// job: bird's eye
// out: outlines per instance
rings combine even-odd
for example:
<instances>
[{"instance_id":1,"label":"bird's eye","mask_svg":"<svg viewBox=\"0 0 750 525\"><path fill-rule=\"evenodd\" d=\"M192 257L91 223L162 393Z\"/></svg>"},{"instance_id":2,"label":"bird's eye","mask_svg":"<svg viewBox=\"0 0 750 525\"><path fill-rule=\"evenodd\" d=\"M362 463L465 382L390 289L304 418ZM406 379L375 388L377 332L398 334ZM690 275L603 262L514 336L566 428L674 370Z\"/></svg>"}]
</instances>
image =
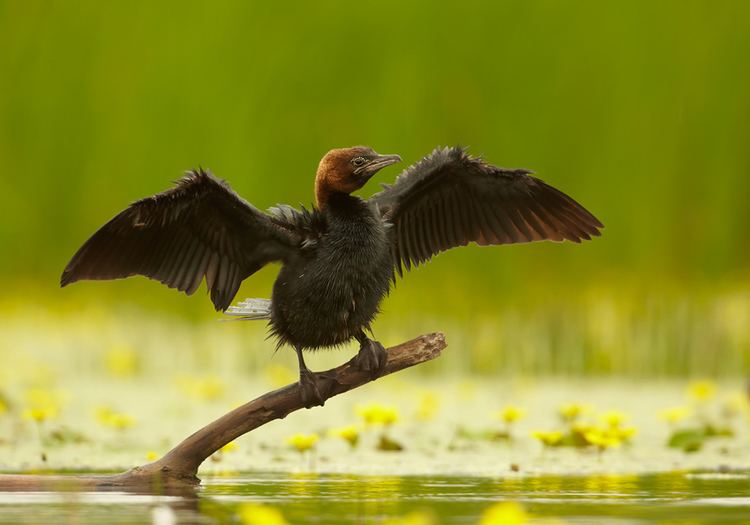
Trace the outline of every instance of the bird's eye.
<instances>
[{"instance_id":1,"label":"bird's eye","mask_svg":"<svg viewBox=\"0 0 750 525\"><path fill-rule=\"evenodd\" d=\"M353 165L358 167L364 165L366 161L366 159L362 157L357 157L352 160Z\"/></svg>"}]
</instances>

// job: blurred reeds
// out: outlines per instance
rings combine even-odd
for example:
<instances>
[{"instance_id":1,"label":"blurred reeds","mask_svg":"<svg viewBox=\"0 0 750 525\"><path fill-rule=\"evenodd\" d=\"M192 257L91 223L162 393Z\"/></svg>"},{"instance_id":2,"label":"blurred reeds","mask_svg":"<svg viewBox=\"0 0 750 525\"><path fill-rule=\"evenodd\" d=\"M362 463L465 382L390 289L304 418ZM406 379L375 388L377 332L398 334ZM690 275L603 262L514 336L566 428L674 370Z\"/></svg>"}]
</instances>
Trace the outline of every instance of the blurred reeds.
<instances>
[{"instance_id":1,"label":"blurred reeds","mask_svg":"<svg viewBox=\"0 0 750 525\"><path fill-rule=\"evenodd\" d=\"M407 304L415 299L396 290L373 327L376 337L388 346L425 332L445 331L450 348L439 361L420 368L420 373L534 375L615 375L652 378L721 376L740 377L750 369L750 287L651 293L609 286L566 296L537 296L537 302L505 300L460 303L460 311L442 312L438 296L421 295L422 305ZM52 362L90 366L91 362L103 362L114 348L129 348L150 373L239 369L250 371L278 365L288 368L290 382L296 378L294 354L286 348L274 353L274 342L267 340L264 322L219 322L220 314L190 318L168 312L161 306L145 306L136 299L99 301L93 288L79 302L59 300L47 301L16 297L0 301L3 328L0 334L0 354L8 374L24 360L41 365ZM356 349L352 346L349 351L321 351L308 358L316 370L348 360ZM210 310L206 297L192 298ZM143 283L148 287L157 287L156 283Z\"/></svg>"},{"instance_id":2,"label":"blurred reeds","mask_svg":"<svg viewBox=\"0 0 750 525\"><path fill-rule=\"evenodd\" d=\"M750 201L750 2L685 0L611 2L554 0L485 2L471 0L449 8L429 2L293 2L285 7L256 2L127 2L0 1L0 252L0 275L4 284L1 352L17 352L19 341L47 341L52 347L65 346L64 358L76 360L84 349L126 343L152 357L165 345L179 345L205 360L218 359L233 347L253 366L269 362L262 327L215 324L206 298L189 299L145 281L85 284L60 291L55 284L63 265L88 235L131 201L163 189L184 170L202 164L228 180L240 194L262 209L279 202L310 203L312 178L319 157L331 147L363 143L413 162L439 144L462 143L498 165L530 168L583 203L607 225L602 238L580 246L551 244L460 250L444 255L399 283L376 326L376 335L388 343L437 329L446 331L452 350L429 370L473 372L655 375L740 374L748 369L749 244ZM268 296L275 269L266 269L245 284L239 296ZM391 168L376 179L389 182L397 173Z\"/></svg>"}]
</instances>

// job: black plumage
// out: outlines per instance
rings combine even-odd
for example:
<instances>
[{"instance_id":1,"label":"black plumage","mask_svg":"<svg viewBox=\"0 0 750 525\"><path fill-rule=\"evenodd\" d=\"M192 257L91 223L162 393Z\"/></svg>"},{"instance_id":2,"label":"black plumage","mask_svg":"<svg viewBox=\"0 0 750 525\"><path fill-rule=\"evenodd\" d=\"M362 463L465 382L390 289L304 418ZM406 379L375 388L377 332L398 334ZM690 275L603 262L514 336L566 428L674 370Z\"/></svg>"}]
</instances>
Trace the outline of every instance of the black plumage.
<instances>
[{"instance_id":1,"label":"black plumage","mask_svg":"<svg viewBox=\"0 0 750 525\"><path fill-rule=\"evenodd\" d=\"M401 160L397 155L379 155L367 147L332 150L321 160L316 177L316 206L309 210L280 205L263 213L239 197L225 182L202 170L190 172L169 190L134 203L103 226L78 250L61 275L62 286L84 279L112 279L141 274L191 295L204 279L216 310L227 310L243 280L270 262L282 262L270 303L254 304L251 318L267 318L279 344L293 345L299 358L302 395L308 405L324 403L302 358L302 350L340 345L356 337L361 346L356 363L373 374L380 374L386 361L383 346L365 336L393 279L444 250L474 242L482 246L548 240L577 242L599 235L603 224L570 197L531 175L529 170L498 168L470 156L459 147L438 149L400 174L394 183L366 200L351 195L382 168Z\"/></svg>"},{"instance_id":2,"label":"black plumage","mask_svg":"<svg viewBox=\"0 0 750 525\"><path fill-rule=\"evenodd\" d=\"M225 310L230 304L243 280L270 262L282 260L294 251L300 242L303 231L284 221L278 221L253 207L231 190L227 184L204 170L189 172L174 188L135 202L104 225L78 250L64 270L61 279L62 286L84 279L100 280L121 278L141 274L190 295L195 292L204 278L216 309Z\"/></svg>"}]
</instances>

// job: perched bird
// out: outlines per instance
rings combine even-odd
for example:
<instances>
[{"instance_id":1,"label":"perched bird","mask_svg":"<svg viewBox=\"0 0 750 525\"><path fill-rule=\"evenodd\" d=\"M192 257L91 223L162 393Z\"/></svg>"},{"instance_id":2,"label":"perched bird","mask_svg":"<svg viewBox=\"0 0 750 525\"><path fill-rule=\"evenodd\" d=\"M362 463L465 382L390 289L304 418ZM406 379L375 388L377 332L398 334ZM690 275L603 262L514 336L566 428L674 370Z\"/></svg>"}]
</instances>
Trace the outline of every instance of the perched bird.
<instances>
[{"instance_id":1,"label":"perched bird","mask_svg":"<svg viewBox=\"0 0 750 525\"><path fill-rule=\"evenodd\" d=\"M302 351L340 345L354 338L361 344L354 363L374 377L382 373L388 355L382 345L366 335L393 280L442 251L473 242L484 246L545 240L578 242L599 235L603 224L573 199L531 175L529 170L499 168L472 157L461 148L439 148L400 174L394 183L366 200L352 195L380 170L402 160L398 155L380 155L367 146L330 150L319 163L315 180L315 206L310 210L280 205L264 213L243 200L225 182L202 170L188 172L172 189L135 202L104 225L77 251L61 275L62 287L79 280L114 279L140 274L191 295L204 279L216 310L225 311L230 305L242 281L273 260L283 263L274 285L271 300L249 299L227 311L244 319L267 319L279 345L291 345L298 354L301 396L308 408L325 401L304 361Z\"/></svg>"}]
</instances>

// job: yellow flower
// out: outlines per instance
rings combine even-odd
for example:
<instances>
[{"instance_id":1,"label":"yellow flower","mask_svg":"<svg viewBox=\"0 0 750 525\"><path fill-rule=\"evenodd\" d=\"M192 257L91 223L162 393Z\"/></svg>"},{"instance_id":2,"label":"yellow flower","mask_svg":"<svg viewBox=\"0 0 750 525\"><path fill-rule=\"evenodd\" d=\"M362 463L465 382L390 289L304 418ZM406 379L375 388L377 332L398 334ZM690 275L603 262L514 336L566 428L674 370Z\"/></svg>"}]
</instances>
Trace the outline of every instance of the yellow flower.
<instances>
[{"instance_id":1,"label":"yellow flower","mask_svg":"<svg viewBox=\"0 0 750 525\"><path fill-rule=\"evenodd\" d=\"M27 389L25 393L26 400L30 405L37 406L57 404L58 396L53 392L45 389L37 388Z\"/></svg>"},{"instance_id":2,"label":"yellow flower","mask_svg":"<svg viewBox=\"0 0 750 525\"><path fill-rule=\"evenodd\" d=\"M426 391L420 397L416 413L417 419L424 421L432 420L437 412L439 405L439 397L435 392Z\"/></svg>"},{"instance_id":3,"label":"yellow flower","mask_svg":"<svg viewBox=\"0 0 750 525\"><path fill-rule=\"evenodd\" d=\"M604 450L608 448L619 447L622 442L616 434L608 431L597 428L594 428L584 434L584 438L588 443L597 447L601 450Z\"/></svg>"},{"instance_id":4,"label":"yellow flower","mask_svg":"<svg viewBox=\"0 0 750 525\"><path fill-rule=\"evenodd\" d=\"M116 429L121 430L129 428L133 426L135 422L135 418L129 414L119 413L113 413L110 418L110 426Z\"/></svg>"},{"instance_id":5,"label":"yellow flower","mask_svg":"<svg viewBox=\"0 0 750 525\"><path fill-rule=\"evenodd\" d=\"M610 429L610 432L614 432L618 438L624 443L629 443L633 437L637 434L637 428L632 426L626 427L619 427L615 429Z\"/></svg>"},{"instance_id":6,"label":"yellow flower","mask_svg":"<svg viewBox=\"0 0 750 525\"><path fill-rule=\"evenodd\" d=\"M359 431L355 425L346 426L337 428L329 430L329 435L333 437L337 437L343 439L353 448L358 444L359 438Z\"/></svg>"},{"instance_id":7,"label":"yellow flower","mask_svg":"<svg viewBox=\"0 0 750 525\"><path fill-rule=\"evenodd\" d=\"M399 517L390 518L380 522L380 525L432 525L436 523L432 514L424 511L414 511L416 512L411 512L403 516Z\"/></svg>"},{"instance_id":8,"label":"yellow flower","mask_svg":"<svg viewBox=\"0 0 750 525\"><path fill-rule=\"evenodd\" d=\"M238 507L238 513L239 521L244 525L289 525L289 522L284 518L282 513L277 509L269 506L252 503L244 503Z\"/></svg>"},{"instance_id":9,"label":"yellow flower","mask_svg":"<svg viewBox=\"0 0 750 525\"><path fill-rule=\"evenodd\" d=\"M60 411L63 401L63 393L42 389L31 389L26 392L26 396L28 407L22 412L25 418L40 422L56 418Z\"/></svg>"},{"instance_id":10,"label":"yellow flower","mask_svg":"<svg viewBox=\"0 0 750 525\"><path fill-rule=\"evenodd\" d=\"M715 396L716 392L716 384L710 380L698 380L690 383L688 387L688 393L689 397L698 402L707 402Z\"/></svg>"},{"instance_id":11,"label":"yellow flower","mask_svg":"<svg viewBox=\"0 0 750 525\"><path fill-rule=\"evenodd\" d=\"M33 420L39 423L43 422L50 419L54 419L58 413L56 407L37 407L23 410L23 417L27 419Z\"/></svg>"},{"instance_id":12,"label":"yellow flower","mask_svg":"<svg viewBox=\"0 0 750 525\"><path fill-rule=\"evenodd\" d=\"M228 443L219 449L221 453L231 453L237 450L239 446L233 441Z\"/></svg>"},{"instance_id":13,"label":"yellow flower","mask_svg":"<svg viewBox=\"0 0 750 525\"><path fill-rule=\"evenodd\" d=\"M126 378L134 376L137 372L139 367L139 363L138 354L130 347L122 345L118 345L111 348L107 353L105 359L105 363L107 370L111 376L121 378Z\"/></svg>"},{"instance_id":14,"label":"yellow flower","mask_svg":"<svg viewBox=\"0 0 750 525\"><path fill-rule=\"evenodd\" d=\"M498 417L507 424L511 424L525 417L526 413L524 409L511 405L507 405L500 411L497 414Z\"/></svg>"},{"instance_id":15,"label":"yellow flower","mask_svg":"<svg viewBox=\"0 0 750 525\"><path fill-rule=\"evenodd\" d=\"M314 448L319 439L318 435L314 433L310 434L297 433L290 436L285 441L301 453Z\"/></svg>"},{"instance_id":16,"label":"yellow flower","mask_svg":"<svg viewBox=\"0 0 750 525\"><path fill-rule=\"evenodd\" d=\"M587 432L591 431L592 429L596 428L596 425L586 422L579 421L571 424L571 428L572 432L583 435Z\"/></svg>"},{"instance_id":17,"label":"yellow flower","mask_svg":"<svg viewBox=\"0 0 750 525\"><path fill-rule=\"evenodd\" d=\"M8 408L7 402L1 397L0 398L0 414L7 412Z\"/></svg>"},{"instance_id":18,"label":"yellow flower","mask_svg":"<svg viewBox=\"0 0 750 525\"><path fill-rule=\"evenodd\" d=\"M529 516L520 504L515 502L501 502L493 505L484 511L478 525L522 525L528 522Z\"/></svg>"},{"instance_id":19,"label":"yellow flower","mask_svg":"<svg viewBox=\"0 0 750 525\"><path fill-rule=\"evenodd\" d=\"M615 410L610 410L605 412L600 415L600 419L611 428L619 428L623 423L629 419L628 415L622 412Z\"/></svg>"},{"instance_id":20,"label":"yellow flower","mask_svg":"<svg viewBox=\"0 0 750 525\"><path fill-rule=\"evenodd\" d=\"M558 445L562 442L564 436L561 431L532 431L531 436L540 441L543 445L551 447Z\"/></svg>"},{"instance_id":21,"label":"yellow flower","mask_svg":"<svg viewBox=\"0 0 750 525\"><path fill-rule=\"evenodd\" d=\"M158 454L154 451L149 451L146 453L146 457L147 461L153 462L159 458Z\"/></svg>"},{"instance_id":22,"label":"yellow flower","mask_svg":"<svg viewBox=\"0 0 750 525\"><path fill-rule=\"evenodd\" d=\"M132 427L135 422L135 418L128 414L115 412L109 407L105 406L101 406L96 409L95 414L97 421L104 426L117 429L118 430L123 430Z\"/></svg>"},{"instance_id":23,"label":"yellow flower","mask_svg":"<svg viewBox=\"0 0 750 525\"><path fill-rule=\"evenodd\" d=\"M377 425L388 426L396 422L399 416L396 407L373 402L365 405L358 405L355 409L356 413L361 416L367 425Z\"/></svg>"},{"instance_id":24,"label":"yellow flower","mask_svg":"<svg viewBox=\"0 0 750 525\"><path fill-rule=\"evenodd\" d=\"M564 403L558 407L558 412L564 422L570 423L576 421L577 419L591 410L591 406L578 403Z\"/></svg>"},{"instance_id":25,"label":"yellow flower","mask_svg":"<svg viewBox=\"0 0 750 525\"><path fill-rule=\"evenodd\" d=\"M677 406L659 411L659 417L670 424L675 424L685 419L690 416L691 412L691 408L684 406Z\"/></svg>"}]
</instances>

